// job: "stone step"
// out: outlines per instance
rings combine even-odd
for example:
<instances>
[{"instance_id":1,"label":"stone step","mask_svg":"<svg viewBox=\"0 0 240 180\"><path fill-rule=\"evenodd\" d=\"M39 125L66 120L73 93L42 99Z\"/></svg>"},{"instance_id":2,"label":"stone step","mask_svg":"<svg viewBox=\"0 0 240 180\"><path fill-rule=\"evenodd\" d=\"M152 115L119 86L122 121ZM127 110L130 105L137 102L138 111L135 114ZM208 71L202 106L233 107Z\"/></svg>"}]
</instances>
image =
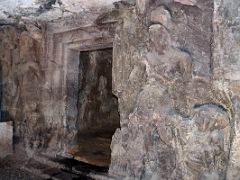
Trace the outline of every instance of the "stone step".
<instances>
[{"instance_id":1,"label":"stone step","mask_svg":"<svg viewBox=\"0 0 240 180\"><path fill-rule=\"evenodd\" d=\"M111 138L107 137L80 137L82 138L78 140L78 144L75 146L67 148L66 151L69 155L73 155L71 156L76 160L90 164L103 167L109 166L109 165L111 162L111 149L110 151Z\"/></svg>"}]
</instances>

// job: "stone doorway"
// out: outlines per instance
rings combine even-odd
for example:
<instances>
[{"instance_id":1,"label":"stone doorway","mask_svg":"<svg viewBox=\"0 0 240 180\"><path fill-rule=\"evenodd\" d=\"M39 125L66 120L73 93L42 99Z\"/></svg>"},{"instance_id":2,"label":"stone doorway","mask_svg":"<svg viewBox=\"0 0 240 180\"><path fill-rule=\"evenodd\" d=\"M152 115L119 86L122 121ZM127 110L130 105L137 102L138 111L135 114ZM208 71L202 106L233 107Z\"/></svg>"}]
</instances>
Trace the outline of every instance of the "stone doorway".
<instances>
[{"instance_id":1,"label":"stone doorway","mask_svg":"<svg viewBox=\"0 0 240 180\"><path fill-rule=\"evenodd\" d=\"M104 49L81 51L79 57L79 65L78 88L76 129L77 133L75 139L76 146L68 150L68 153L72 154L76 160L99 166L109 166L111 159L111 151L110 149L111 139L116 129L120 127L120 119L118 111L118 100L112 93L112 55L113 49L111 48Z\"/></svg>"}]
</instances>

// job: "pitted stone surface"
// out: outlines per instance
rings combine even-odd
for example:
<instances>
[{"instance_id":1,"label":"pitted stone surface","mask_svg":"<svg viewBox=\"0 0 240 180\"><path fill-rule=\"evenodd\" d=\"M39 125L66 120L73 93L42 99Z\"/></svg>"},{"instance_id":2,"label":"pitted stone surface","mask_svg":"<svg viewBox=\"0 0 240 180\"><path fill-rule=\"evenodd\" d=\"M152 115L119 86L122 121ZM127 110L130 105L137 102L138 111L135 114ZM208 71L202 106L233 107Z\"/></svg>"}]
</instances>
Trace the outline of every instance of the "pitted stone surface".
<instances>
[{"instance_id":1,"label":"pitted stone surface","mask_svg":"<svg viewBox=\"0 0 240 180\"><path fill-rule=\"evenodd\" d=\"M212 81L214 69L213 65L220 60L212 57L212 34L213 1L183 1L171 4L166 2L164 7L160 2L158 7L153 7L146 10L150 15L145 19L139 18L137 22L133 12L125 10L123 16L130 12L132 18L125 19L124 24L130 26L119 26L116 37L116 47L114 62L114 78L123 77L122 83L114 79L114 86L120 103L121 129L117 130L112 141L112 160L110 168L110 174L127 174L128 179L182 179L186 180L205 179L225 179L228 173L228 162L232 144L234 119L232 119L232 101L228 90L218 85L219 81ZM138 83L134 82L139 74L145 78ZM131 76L123 76L118 70L122 70ZM129 32L132 24L136 24L134 31ZM238 156L235 149L235 164ZM206 17L204 24L200 17ZM146 24L146 20L150 20L151 24ZM233 88L236 92L237 82ZM236 97L234 103L239 104ZM135 102L129 105L129 100ZM143 42L135 40L141 38ZM219 74L219 78L224 77Z\"/></svg>"},{"instance_id":2,"label":"pitted stone surface","mask_svg":"<svg viewBox=\"0 0 240 180\"><path fill-rule=\"evenodd\" d=\"M117 129L113 137L111 146L112 154L109 174L115 175L129 179L141 179L218 180L238 180L240 176L240 125L240 97L239 24L239 8L240 4L238 0L160 0L151 1L143 0L137 0L135 5L126 1L116 4L116 9L102 13L82 12L79 16L71 15L55 21L34 23L27 21L26 29L23 25L15 27L6 26L1 27L0 36L1 41L0 46L1 67L3 86L2 109L14 122L15 129L14 136L21 139L29 155L33 152L44 150L53 156L58 152L64 152L68 144L73 141L76 134L76 99L70 94L76 94L78 81L78 66L79 54L80 50L89 50L89 46L96 48L113 46L113 55L112 82L113 92L118 98L121 129ZM105 80L102 76L98 89L104 91Z\"/></svg>"}]
</instances>

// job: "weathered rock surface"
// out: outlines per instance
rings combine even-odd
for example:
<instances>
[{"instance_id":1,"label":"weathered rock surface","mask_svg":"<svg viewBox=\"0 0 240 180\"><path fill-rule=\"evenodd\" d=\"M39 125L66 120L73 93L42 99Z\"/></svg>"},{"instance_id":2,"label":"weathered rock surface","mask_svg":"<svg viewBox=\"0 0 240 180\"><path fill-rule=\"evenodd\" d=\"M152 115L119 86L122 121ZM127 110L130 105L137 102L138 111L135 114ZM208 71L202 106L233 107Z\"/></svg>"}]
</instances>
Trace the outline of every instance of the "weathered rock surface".
<instances>
[{"instance_id":1,"label":"weathered rock surface","mask_svg":"<svg viewBox=\"0 0 240 180\"><path fill-rule=\"evenodd\" d=\"M42 117L40 101L41 97L41 87L44 77L41 66L42 48L40 43L32 38L27 31L20 27L15 28L13 27L7 26L5 27L1 27L0 32L0 37L1 41L0 46L1 50L0 54L1 60L1 77L2 97L1 108L2 120L5 121L13 120L14 131L13 138L16 144L19 141L23 142L28 149L35 149L43 147L46 145L46 141L47 132Z\"/></svg>"},{"instance_id":2,"label":"weathered rock surface","mask_svg":"<svg viewBox=\"0 0 240 180\"><path fill-rule=\"evenodd\" d=\"M113 7L113 3L119 0L93 0L89 1L83 0L1 0L0 3L0 23L3 22L10 22L20 18L23 17L31 19L40 19L46 21L54 20L70 16L92 9L96 10L97 9L106 8L110 9Z\"/></svg>"},{"instance_id":3,"label":"weathered rock surface","mask_svg":"<svg viewBox=\"0 0 240 180\"><path fill-rule=\"evenodd\" d=\"M25 143L25 148L29 153L44 150L51 155L64 152L67 145L73 142L79 129L89 128L93 125L91 117L86 121L84 126L77 126L84 118L77 118L77 98L79 79L79 52L89 50L89 46L100 47L111 47L113 42L112 86L113 92L118 99L118 109L120 116L120 128L116 130L111 143L112 156L109 173L115 176L126 177L126 179L144 179L221 180L225 179L236 180L240 179L240 129L239 124L240 110L240 90L239 27L240 19L239 12L240 4L238 0L151 0L137 0L136 3L118 2L114 11L102 13L82 13L81 16L76 15L50 22L27 22L26 28L19 28L7 26L1 27L0 34L0 54L2 71L2 111L6 114L6 118L14 121L14 137ZM86 84L81 92L89 92L91 98L95 100L98 93L100 110L112 112L114 118L117 113L111 109L117 106L117 102L109 97L105 87L110 82L103 77L98 77L98 82L91 76L101 71L93 68L99 64L89 62L85 67L85 73L92 84ZM79 106L83 117L87 111L90 115L94 113ZM101 121L108 125L109 119L104 116ZM95 106L95 103L87 102L86 106ZM79 102L84 101L82 97ZM95 119L99 114L95 114Z\"/></svg>"},{"instance_id":4,"label":"weathered rock surface","mask_svg":"<svg viewBox=\"0 0 240 180\"><path fill-rule=\"evenodd\" d=\"M78 106L78 117L76 125L78 130L80 134L101 134L114 133L115 129L119 127L119 123L118 104L117 100L112 94L112 48L103 50L82 52L80 54L80 64L79 83Z\"/></svg>"},{"instance_id":5,"label":"weathered rock surface","mask_svg":"<svg viewBox=\"0 0 240 180\"><path fill-rule=\"evenodd\" d=\"M228 0L221 1L215 0L213 25L214 29L214 48L213 55L214 59L213 64L214 81L215 85L226 92L227 92L228 96L231 101L231 105L228 110L231 111L231 132L232 130L231 139L232 143L231 148L229 152L229 164L227 174L227 179L239 179L240 177L239 168L240 170L239 147L239 117L240 111L239 106L240 78L239 39L240 21L240 16L239 12L240 6L240 1L226 1Z\"/></svg>"},{"instance_id":6,"label":"weathered rock surface","mask_svg":"<svg viewBox=\"0 0 240 180\"><path fill-rule=\"evenodd\" d=\"M13 126L11 121L7 122L0 122L0 158L2 158L12 153L13 153Z\"/></svg>"},{"instance_id":7,"label":"weathered rock surface","mask_svg":"<svg viewBox=\"0 0 240 180\"><path fill-rule=\"evenodd\" d=\"M216 20L219 26L225 20L213 13L213 1L208 0L204 1L192 1L159 2L152 3L153 7L146 10L149 15L151 24L145 24L149 21L148 17L137 19L138 15L134 9L123 10L123 23L119 27L115 37L113 83L115 92L119 99L119 103L121 119L121 129L117 130L112 140L112 159L109 174L127 175L128 179L227 179L239 179L236 171L234 178L230 172L229 160L235 165L239 161L237 153L238 143L232 145L235 129L232 125L236 123L233 117L233 102L231 96L234 91L229 90L223 74L216 74L217 79L213 80L218 69L229 67L239 69L239 65L231 65L231 58L235 57L228 49L237 48L237 45L226 46L222 43L223 33L228 33L226 28L217 27L212 19ZM222 48L226 48L225 52L229 52L229 62L218 57L222 52ZM237 96L237 83L234 79L234 89ZM218 66L221 59L226 65ZM233 160L229 159L230 154L235 154ZM238 101L235 96L234 102L238 107ZM212 28L217 30L218 35L213 33ZM214 35L215 44L211 43ZM219 14L219 9L214 10ZM235 147L234 153L230 152ZM235 59L234 64L239 61ZM237 76L230 76L236 79Z\"/></svg>"},{"instance_id":8,"label":"weathered rock surface","mask_svg":"<svg viewBox=\"0 0 240 180\"><path fill-rule=\"evenodd\" d=\"M196 4L198 0L175 0L173 1L178 2L182 4L187 5L193 6L196 5Z\"/></svg>"}]
</instances>

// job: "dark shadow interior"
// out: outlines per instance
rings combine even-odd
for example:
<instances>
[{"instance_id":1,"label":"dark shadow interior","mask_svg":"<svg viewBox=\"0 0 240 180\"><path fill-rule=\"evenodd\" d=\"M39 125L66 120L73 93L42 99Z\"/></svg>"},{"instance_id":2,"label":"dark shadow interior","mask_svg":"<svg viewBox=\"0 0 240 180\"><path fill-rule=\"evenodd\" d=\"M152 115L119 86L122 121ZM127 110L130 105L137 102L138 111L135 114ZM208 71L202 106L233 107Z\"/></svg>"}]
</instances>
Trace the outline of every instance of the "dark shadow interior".
<instances>
[{"instance_id":1,"label":"dark shadow interior","mask_svg":"<svg viewBox=\"0 0 240 180\"><path fill-rule=\"evenodd\" d=\"M113 135L116 129L120 127L120 119L118 111L118 101L116 97L112 94L112 47L107 49L80 52L79 79L78 105L77 128L78 132L76 141L78 145L70 150L76 160L95 165L102 166L109 166L111 157L111 152L110 147L112 135Z\"/></svg>"}]
</instances>

